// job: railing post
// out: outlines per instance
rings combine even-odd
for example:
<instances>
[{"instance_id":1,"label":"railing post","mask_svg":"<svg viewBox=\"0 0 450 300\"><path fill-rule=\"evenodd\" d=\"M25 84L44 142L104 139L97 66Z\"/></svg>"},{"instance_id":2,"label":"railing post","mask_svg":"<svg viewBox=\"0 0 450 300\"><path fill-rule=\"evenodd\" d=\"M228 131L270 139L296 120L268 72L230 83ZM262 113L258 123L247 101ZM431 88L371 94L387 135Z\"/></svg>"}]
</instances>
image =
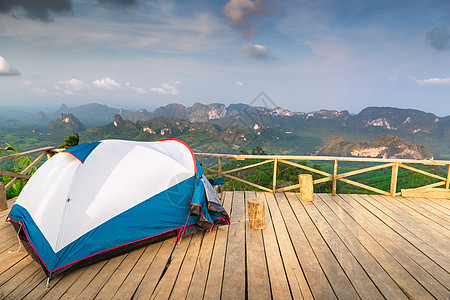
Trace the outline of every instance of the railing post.
<instances>
[{"instance_id":1,"label":"railing post","mask_svg":"<svg viewBox=\"0 0 450 300\"><path fill-rule=\"evenodd\" d=\"M4 211L4 210L8 209L7 200L6 195L5 186L3 182L0 182L0 211Z\"/></svg>"},{"instance_id":2,"label":"railing post","mask_svg":"<svg viewBox=\"0 0 450 300\"><path fill-rule=\"evenodd\" d=\"M334 196L336 195L337 187L337 172L338 160L334 160L334 164L332 180L332 196Z\"/></svg>"},{"instance_id":3,"label":"railing post","mask_svg":"<svg viewBox=\"0 0 450 300\"><path fill-rule=\"evenodd\" d=\"M222 177L222 157L219 157L218 160L218 171L217 175L218 177Z\"/></svg>"},{"instance_id":4,"label":"railing post","mask_svg":"<svg viewBox=\"0 0 450 300\"><path fill-rule=\"evenodd\" d=\"M449 189L450 183L450 163L448 166L447 178L446 183L446 189Z\"/></svg>"},{"instance_id":5,"label":"railing post","mask_svg":"<svg viewBox=\"0 0 450 300\"><path fill-rule=\"evenodd\" d=\"M396 193L396 189L398 176L398 171L399 163L397 162L395 162L392 167L391 182L390 191L390 195L391 197L395 197Z\"/></svg>"},{"instance_id":6,"label":"railing post","mask_svg":"<svg viewBox=\"0 0 450 300\"><path fill-rule=\"evenodd\" d=\"M276 189L277 173L277 165L278 159L274 159L274 163L273 180L273 193L275 193Z\"/></svg>"}]
</instances>

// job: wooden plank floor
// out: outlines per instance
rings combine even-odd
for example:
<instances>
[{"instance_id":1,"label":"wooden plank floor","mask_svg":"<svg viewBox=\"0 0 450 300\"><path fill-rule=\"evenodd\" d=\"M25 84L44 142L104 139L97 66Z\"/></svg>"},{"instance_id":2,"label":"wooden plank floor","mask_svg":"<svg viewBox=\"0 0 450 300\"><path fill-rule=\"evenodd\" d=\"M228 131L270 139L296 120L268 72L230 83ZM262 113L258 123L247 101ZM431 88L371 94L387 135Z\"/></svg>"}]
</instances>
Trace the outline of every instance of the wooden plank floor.
<instances>
[{"instance_id":1,"label":"wooden plank floor","mask_svg":"<svg viewBox=\"0 0 450 300\"><path fill-rule=\"evenodd\" d=\"M174 238L77 270L61 278L55 278L47 289L45 274L23 249L17 251L19 247L15 232L9 223L0 223L0 299L202 299L359 299L450 299L450 206L448 200L360 195L338 195L316 194L313 202L301 202L295 193L237 192L224 192L223 205L231 215L231 225L214 229L210 232L184 237L178 246ZM245 199L256 197L265 200L267 228L263 230L250 230ZM5 219L7 212L0 212L0 218Z\"/></svg>"}]
</instances>

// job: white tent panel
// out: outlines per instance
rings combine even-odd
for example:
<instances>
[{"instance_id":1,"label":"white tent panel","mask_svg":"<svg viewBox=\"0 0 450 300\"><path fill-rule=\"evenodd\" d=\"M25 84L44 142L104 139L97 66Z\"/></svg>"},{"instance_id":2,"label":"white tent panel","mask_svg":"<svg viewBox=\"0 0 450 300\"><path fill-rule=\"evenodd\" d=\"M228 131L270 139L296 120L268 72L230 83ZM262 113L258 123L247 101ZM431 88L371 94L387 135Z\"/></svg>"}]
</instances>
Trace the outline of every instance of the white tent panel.
<instances>
[{"instance_id":1,"label":"white tent panel","mask_svg":"<svg viewBox=\"0 0 450 300\"><path fill-rule=\"evenodd\" d=\"M86 233L112 218L153 196L195 175L192 168L194 162L190 153L175 152L175 157L188 165L182 164L156 147L148 146L158 146L165 143L148 144L130 143L112 143L102 142L89 156L76 174L69 196L70 200L62 218L62 224L56 247L58 251ZM180 148L180 142L175 142L177 147L174 149ZM167 172L155 172L155 170L164 170ZM189 162L184 158L188 156Z\"/></svg>"},{"instance_id":2,"label":"white tent panel","mask_svg":"<svg viewBox=\"0 0 450 300\"><path fill-rule=\"evenodd\" d=\"M101 142L89 155L83 164L71 154L66 152L60 153L41 166L22 191L16 203L26 208L54 251L57 252L86 233L110 219L161 192L195 175L195 163L189 148L183 145L178 141L167 141L155 143L136 142L112 140L107 140Z\"/></svg>"},{"instance_id":3,"label":"white tent panel","mask_svg":"<svg viewBox=\"0 0 450 300\"><path fill-rule=\"evenodd\" d=\"M56 242L62 221L61 217L63 214L72 180L77 169L82 164L71 155L57 155L52 158L40 167L25 186L20 195L15 203L25 207L32 217L34 221L40 229L54 251L56 248Z\"/></svg>"}]
</instances>

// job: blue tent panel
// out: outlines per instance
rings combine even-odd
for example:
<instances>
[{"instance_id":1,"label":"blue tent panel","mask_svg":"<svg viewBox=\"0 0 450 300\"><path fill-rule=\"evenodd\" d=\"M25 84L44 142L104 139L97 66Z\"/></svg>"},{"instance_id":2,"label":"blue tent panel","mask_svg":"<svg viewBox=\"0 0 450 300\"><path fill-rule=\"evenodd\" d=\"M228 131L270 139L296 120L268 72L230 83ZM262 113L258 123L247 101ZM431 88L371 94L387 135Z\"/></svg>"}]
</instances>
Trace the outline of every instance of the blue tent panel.
<instances>
[{"instance_id":1,"label":"blue tent panel","mask_svg":"<svg viewBox=\"0 0 450 300\"><path fill-rule=\"evenodd\" d=\"M73 155L74 156L83 163L89 155L100 143L101 142L95 142L91 143L88 143L75 146L67 149L62 152L67 152Z\"/></svg>"},{"instance_id":2,"label":"blue tent panel","mask_svg":"<svg viewBox=\"0 0 450 300\"><path fill-rule=\"evenodd\" d=\"M190 210L189 199L193 196L189 191L196 178L192 177L184 181L122 213L87 233L56 253L52 249L26 209L19 205L14 205L9 215L12 221L24 220L20 222L26 224L24 230L31 245L39 255L41 261L50 273L51 272L88 257L112 249L143 239L148 239L168 232L198 223L198 217L192 216L185 220ZM116 239L110 239L111 235L115 235ZM210 218L208 212L204 212ZM206 202L202 206L206 207Z\"/></svg>"}]
</instances>

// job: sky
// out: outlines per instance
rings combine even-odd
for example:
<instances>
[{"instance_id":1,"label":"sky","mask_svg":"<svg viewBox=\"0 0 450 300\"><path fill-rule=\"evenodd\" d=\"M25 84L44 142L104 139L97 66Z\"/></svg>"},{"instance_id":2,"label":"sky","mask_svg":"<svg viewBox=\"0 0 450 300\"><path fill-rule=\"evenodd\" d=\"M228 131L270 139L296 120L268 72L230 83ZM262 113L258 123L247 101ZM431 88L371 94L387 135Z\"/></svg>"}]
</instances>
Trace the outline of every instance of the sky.
<instances>
[{"instance_id":1,"label":"sky","mask_svg":"<svg viewBox=\"0 0 450 300\"><path fill-rule=\"evenodd\" d=\"M0 0L0 106L58 107L63 103L70 107L90 103L99 103L119 108L152 108L177 102L189 107L195 103L256 103L261 92L268 96L271 106L278 106L294 111L309 112L321 109L342 110L357 113L368 106L384 106L417 109L443 116L450 115L450 0L285 0L162 1L146 0Z\"/></svg>"}]
</instances>

